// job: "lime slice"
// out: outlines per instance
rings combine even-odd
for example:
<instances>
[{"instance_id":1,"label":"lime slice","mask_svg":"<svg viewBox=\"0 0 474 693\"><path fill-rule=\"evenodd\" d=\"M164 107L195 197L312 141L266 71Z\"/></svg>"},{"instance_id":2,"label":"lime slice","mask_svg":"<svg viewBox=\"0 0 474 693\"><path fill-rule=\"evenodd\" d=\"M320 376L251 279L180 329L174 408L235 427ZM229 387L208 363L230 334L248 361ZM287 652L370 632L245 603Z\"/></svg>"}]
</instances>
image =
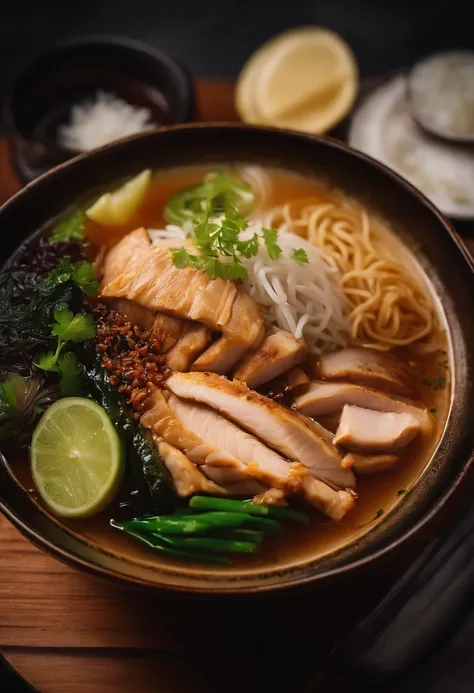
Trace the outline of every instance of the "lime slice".
<instances>
[{"instance_id":1,"label":"lime slice","mask_svg":"<svg viewBox=\"0 0 474 693\"><path fill-rule=\"evenodd\" d=\"M110 193L103 194L91 207L86 210L86 216L95 222L104 226L120 226L126 224L130 219L143 201L151 182L151 169L146 169L116 190Z\"/></svg>"},{"instance_id":2,"label":"lime slice","mask_svg":"<svg viewBox=\"0 0 474 693\"><path fill-rule=\"evenodd\" d=\"M121 484L124 468L124 458L122 445L115 429L103 408L89 399L78 397L68 397L59 400L50 406L40 420L34 432L31 447L31 469L36 488L44 501L54 514L70 518L80 518L92 516L102 510L113 500Z\"/></svg>"}]
</instances>

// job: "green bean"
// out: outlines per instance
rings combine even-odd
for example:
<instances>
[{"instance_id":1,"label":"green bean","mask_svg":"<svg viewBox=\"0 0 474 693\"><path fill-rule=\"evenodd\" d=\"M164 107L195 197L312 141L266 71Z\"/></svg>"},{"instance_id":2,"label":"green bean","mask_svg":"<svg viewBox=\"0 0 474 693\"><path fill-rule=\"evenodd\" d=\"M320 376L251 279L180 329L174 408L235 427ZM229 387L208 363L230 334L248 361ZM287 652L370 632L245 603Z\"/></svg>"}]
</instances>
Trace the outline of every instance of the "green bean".
<instances>
[{"instance_id":1,"label":"green bean","mask_svg":"<svg viewBox=\"0 0 474 693\"><path fill-rule=\"evenodd\" d=\"M143 535L138 532L126 529L122 526L113 523L114 528L120 529L130 536L145 544L149 547L164 554L175 558L179 558L184 560L205 563L211 563L225 565L230 565L231 561L221 556L184 550L179 548L175 548L172 544L164 543L157 537L153 535Z\"/></svg>"},{"instance_id":2,"label":"green bean","mask_svg":"<svg viewBox=\"0 0 474 693\"><path fill-rule=\"evenodd\" d=\"M231 512L210 512L189 516L160 516L137 519L124 523L123 528L146 533L156 532L161 534L178 535L209 533L214 530L242 527L270 532L274 532L280 529L279 523L272 519L253 517L247 514Z\"/></svg>"},{"instance_id":3,"label":"green bean","mask_svg":"<svg viewBox=\"0 0 474 693\"><path fill-rule=\"evenodd\" d=\"M232 500L205 496L194 496L190 501L190 507L197 510L208 510L234 512L238 512L256 516L266 516L271 518L292 520L301 523L309 523L309 518L306 514L290 508L278 506L254 504L247 501Z\"/></svg>"},{"instance_id":4,"label":"green bean","mask_svg":"<svg viewBox=\"0 0 474 693\"><path fill-rule=\"evenodd\" d=\"M249 541L229 540L211 537L191 537L183 538L174 536L172 537L156 534L150 535L156 537L163 542L179 549L200 550L219 553L258 553L260 550L260 544Z\"/></svg>"}]
</instances>

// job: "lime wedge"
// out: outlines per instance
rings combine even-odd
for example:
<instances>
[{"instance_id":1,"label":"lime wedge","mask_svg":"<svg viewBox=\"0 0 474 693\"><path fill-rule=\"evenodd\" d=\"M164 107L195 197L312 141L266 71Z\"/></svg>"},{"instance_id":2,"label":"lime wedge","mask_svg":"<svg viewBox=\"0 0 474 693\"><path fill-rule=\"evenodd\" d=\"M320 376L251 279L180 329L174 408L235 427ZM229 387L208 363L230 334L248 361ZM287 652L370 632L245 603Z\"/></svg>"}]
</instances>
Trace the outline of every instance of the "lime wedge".
<instances>
[{"instance_id":1,"label":"lime wedge","mask_svg":"<svg viewBox=\"0 0 474 693\"><path fill-rule=\"evenodd\" d=\"M31 448L31 469L36 488L44 501L54 514L70 518L82 518L92 516L106 507L114 498L121 484L124 468L123 447L115 429L103 408L89 399L78 397L68 397L59 400L50 406L40 420L33 434Z\"/></svg>"},{"instance_id":2,"label":"lime wedge","mask_svg":"<svg viewBox=\"0 0 474 693\"><path fill-rule=\"evenodd\" d=\"M120 226L125 224L129 221L144 199L150 185L151 179L151 169L146 169L129 181L124 184L115 191L103 194L91 207L86 210L86 216L98 224L105 226Z\"/></svg>"}]
</instances>

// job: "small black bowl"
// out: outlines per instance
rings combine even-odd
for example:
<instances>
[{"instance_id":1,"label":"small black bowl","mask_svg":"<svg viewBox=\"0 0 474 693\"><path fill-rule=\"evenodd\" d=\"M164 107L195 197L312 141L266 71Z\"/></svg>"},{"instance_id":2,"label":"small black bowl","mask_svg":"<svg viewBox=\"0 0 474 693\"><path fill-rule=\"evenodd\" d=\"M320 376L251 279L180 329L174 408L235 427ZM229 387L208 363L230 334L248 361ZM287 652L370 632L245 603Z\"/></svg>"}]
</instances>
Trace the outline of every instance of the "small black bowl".
<instances>
[{"instance_id":1,"label":"small black bowl","mask_svg":"<svg viewBox=\"0 0 474 693\"><path fill-rule=\"evenodd\" d=\"M58 164L80 153L63 146L58 142L56 134L59 126L68 122L71 106L94 98L99 90L110 93L133 105L148 108L156 125L178 124L192 120L194 113L194 91L192 81L187 71L162 52L139 42L125 38L99 35L74 39L61 44L38 57L18 75L4 103L4 118L11 145L12 162L21 180L26 183Z\"/></svg>"}]
</instances>

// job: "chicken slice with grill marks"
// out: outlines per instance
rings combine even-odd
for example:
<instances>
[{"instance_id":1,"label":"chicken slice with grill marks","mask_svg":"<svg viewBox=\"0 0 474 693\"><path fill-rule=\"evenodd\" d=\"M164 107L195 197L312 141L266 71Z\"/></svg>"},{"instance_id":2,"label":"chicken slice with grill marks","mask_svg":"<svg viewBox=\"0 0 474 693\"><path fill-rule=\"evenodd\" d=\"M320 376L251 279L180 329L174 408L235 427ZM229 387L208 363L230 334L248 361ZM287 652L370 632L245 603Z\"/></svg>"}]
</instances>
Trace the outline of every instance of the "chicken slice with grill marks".
<instances>
[{"instance_id":1,"label":"chicken slice with grill marks","mask_svg":"<svg viewBox=\"0 0 474 693\"><path fill-rule=\"evenodd\" d=\"M313 478L302 465L298 465L301 471L295 484L294 465L254 437L220 415L210 407L181 399L173 395L168 399L168 405L180 423L193 433L197 434L208 445L225 451L245 465L247 475L261 482L267 486L283 489L285 493L296 493L333 519L340 520L353 505L353 498L346 491L336 491L320 481Z\"/></svg>"},{"instance_id":2,"label":"chicken slice with grill marks","mask_svg":"<svg viewBox=\"0 0 474 693\"><path fill-rule=\"evenodd\" d=\"M327 436L322 435L309 419L249 389L237 380L231 382L225 377L210 373L188 373L186 374L174 374L167 379L166 386L177 396L203 403L219 411L236 423L243 427L289 459L301 462L313 476L337 488L353 487L356 483L352 471L341 467L342 457Z\"/></svg>"}]
</instances>

